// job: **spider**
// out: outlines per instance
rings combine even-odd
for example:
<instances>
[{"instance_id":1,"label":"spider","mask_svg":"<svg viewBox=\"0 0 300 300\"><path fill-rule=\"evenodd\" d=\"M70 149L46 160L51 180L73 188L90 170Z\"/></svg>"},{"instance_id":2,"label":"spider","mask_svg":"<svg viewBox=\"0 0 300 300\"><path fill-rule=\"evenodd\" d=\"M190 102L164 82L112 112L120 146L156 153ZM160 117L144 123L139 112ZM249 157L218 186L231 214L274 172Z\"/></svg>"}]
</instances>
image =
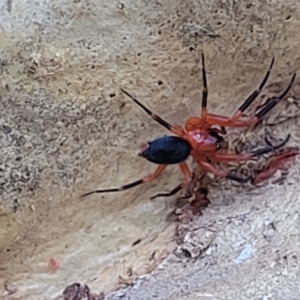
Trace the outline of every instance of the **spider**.
<instances>
[{"instance_id":1,"label":"spider","mask_svg":"<svg viewBox=\"0 0 300 300\"><path fill-rule=\"evenodd\" d=\"M259 86L243 103L235 113L230 117L209 113L207 110L207 105L208 93L204 54L202 54L202 79L203 83L202 102L201 110L198 116L194 116L187 119L184 128L180 126L173 126L159 116L155 114L121 87L121 91L133 101L153 119L174 134L161 137L142 145L138 155L153 163L158 165L156 169L153 173L135 181L116 188L103 189L92 191L82 195L84 197L96 193L116 192L126 190L151 181L155 179L166 169L168 165L178 164L184 176L184 181L169 192L150 197L152 199L158 196L169 196L173 195L183 188L188 187L193 179L191 172L186 162L187 158L191 155L200 168L217 176L243 183L250 181L253 178L250 176L245 178L230 172L225 171L217 168L211 163L216 162L236 162L245 161L258 156L274 151L286 144L290 136L289 134L284 141L277 145L268 144L265 148L261 148L248 153L236 154L231 154L218 151L224 149L225 141L221 135L226 134L225 127L248 127L256 124L287 95L295 80L296 74L293 74L291 81L281 95L270 97L260 109L251 117L247 119L242 119L242 114L255 100L265 85L271 72L275 59L273 58L266 74Z\"/></svg>"}]
</instances>

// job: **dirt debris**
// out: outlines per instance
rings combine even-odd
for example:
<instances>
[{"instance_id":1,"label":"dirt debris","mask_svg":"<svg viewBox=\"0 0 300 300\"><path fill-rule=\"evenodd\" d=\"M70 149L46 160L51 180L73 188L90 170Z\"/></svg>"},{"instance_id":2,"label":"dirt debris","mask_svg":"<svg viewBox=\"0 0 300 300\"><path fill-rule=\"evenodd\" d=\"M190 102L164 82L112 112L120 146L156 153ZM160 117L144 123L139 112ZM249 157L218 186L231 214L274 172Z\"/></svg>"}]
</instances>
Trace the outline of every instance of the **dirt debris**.
<instances>
[{"instance_id":1,"label":"dirt debris","mask_svg":"<svg viewBox=\"0 0 300 300\"><path fill-rule=\"evenodd\" d=\"M200 257L199 256L203 254L204 254L207 249L209 248L216 236L216 232L212 230L208 230L207 228L196 228L198 229L192 231L188 230L184 237L177 248L175 254L182 257L182 256L195 259Z\"/></svg>"},{"instance_id":2,"label":"dirt debris","mask_svg":"<svg viewBox=\"0 0 300 300\"><path fill-rule=\"evenodd\" d=\"M194 216L198 216L202 215L203 210L211 203L209 199L207 197L208 191L204 188L199 188L198 190L190 192L192 195L188 197L187 196L183 197L180 197L176 200L174 212L173 210L168 217L171 221L172 220L174 215L176 216L175 219L176 219L181 223L185 223L185 224L190 222L196 217Z\"/></svg>"},{"instance_id":3,"label":"dirt debris","mask_svg":"<svg viewBox=\"0 0 300 300\"><path fill-rule=\"evenodd\" d=\"M91 293L89 288L88 285L82 285L79 283L74 283L68 286L67 286L63 292L63 299L66 300L104 300L105 298L103 291L99 294Z\"/></svg>"}]
</instances>

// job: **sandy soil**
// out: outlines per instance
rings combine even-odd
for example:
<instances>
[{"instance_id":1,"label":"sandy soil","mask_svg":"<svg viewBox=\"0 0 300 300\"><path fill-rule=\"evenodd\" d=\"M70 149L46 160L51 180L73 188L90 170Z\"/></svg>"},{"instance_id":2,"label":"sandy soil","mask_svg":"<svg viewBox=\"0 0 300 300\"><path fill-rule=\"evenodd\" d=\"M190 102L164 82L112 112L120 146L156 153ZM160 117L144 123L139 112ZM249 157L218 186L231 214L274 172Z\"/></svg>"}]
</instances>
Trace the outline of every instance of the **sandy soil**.
<instances>
[{"instance_id":1,"label":"sandy soil","mask_svg":"<svg viewBox=\"0 0 300 300\"><path fill-rule=\"evenodd\" d=\"M299 282L299 216L298 159L282 184L270 182L261 187L241 186L228 181L205 178L211 204L201 217L178 229L182 237L177 244L174 238L177 224L166 219L176 199L148 200L154 194L174 187L183 178L177 167L171 167L155 182L118 194L95 195L83 200L79 197L83 192L102 187L118 186L137 179L156 168L136 155L140 144L168 133L118 91L122 86L171 123L183 124L187 117L199 112L202 90L199 62L201 51L205 52L209 84L209 109L216 113L231 114L261 80L274 54L276 61L266 92L280 92L300 65L299 46L300 5L291 0L265 1L121 1L53 1L34 3L30 1L4 1L0 6L1 30L0 80L1 84L0 146L0 296L4 299L60 299L64 287L75 282L87 284L94 293L105 292L108 299L300 299ZM255 131L233 130L227 134L231 149L236 144L246 150L263 145L265 136L269 135L278 141L291 132L290 146L299 146L299 80L293 88L294 97L285 100ZM255 162L248 162L239 167L240 173L247 173L249 169L261 167L267 160L263 158ZM125 283L130 284L127 288L113 292Z\"/></svg>"}]
</instances>

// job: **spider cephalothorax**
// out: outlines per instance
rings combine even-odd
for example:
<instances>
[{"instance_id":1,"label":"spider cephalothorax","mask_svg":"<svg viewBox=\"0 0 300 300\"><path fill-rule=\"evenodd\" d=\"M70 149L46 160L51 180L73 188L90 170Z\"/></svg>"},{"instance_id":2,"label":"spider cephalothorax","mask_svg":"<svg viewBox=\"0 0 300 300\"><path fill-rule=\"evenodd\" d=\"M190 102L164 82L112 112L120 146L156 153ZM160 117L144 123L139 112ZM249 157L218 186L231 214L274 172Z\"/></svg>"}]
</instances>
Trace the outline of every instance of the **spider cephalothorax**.
<instances>
[{"instance_id":1,"label":"spider cephalothorax","mask_svg":"<svg viewBox=\"0 0 300 300\"><path fill-rule=\"evenodd\" d=\"M209 113L207 110L207 101L208 93L204 57L202 53L202 74L203 82L202 107L200 115L188 118L184 127L178 126L173 126L151 111L135 98L123 89L120 90L129 97L149 115L156 121L173 133L175 136L164 136L156 139L142 146L141 151L139 155L145 158L149 161L159 165L153 173L138 180L118 188L103 189L90 192L83 195L86 196L95 193L100 193L121 191L151 181L159 176L166 168L169 164L179 164L181 170L185 178L184 182L170 192L162 195L166 196L173 195L182 188L188 186L192 180L192 176L188 166L185 161L191 155L200 168L215 175L240 182L245 182L250 181L251 177L244 178L232 173L216 168L212 162L246 161L253 157L262 155L273 151L285 145L289 138L289 134L284 141L279 144L274 146L269 144L268 146L248 153L238 154L230 154L218 151L224 148L225 139L220 135L226 133L225 127L246 127L254 125L258 122L285 97L291 88L297 74L293 74L291 81L281 95L272 97L251 117L247 119L242 119L242 114L255 100L263 88L269 76L274 63L274 57L272 60L268 70L264 78L259 86L242 104L232 117L228 117Z\"/></svg>"}]
</instances>

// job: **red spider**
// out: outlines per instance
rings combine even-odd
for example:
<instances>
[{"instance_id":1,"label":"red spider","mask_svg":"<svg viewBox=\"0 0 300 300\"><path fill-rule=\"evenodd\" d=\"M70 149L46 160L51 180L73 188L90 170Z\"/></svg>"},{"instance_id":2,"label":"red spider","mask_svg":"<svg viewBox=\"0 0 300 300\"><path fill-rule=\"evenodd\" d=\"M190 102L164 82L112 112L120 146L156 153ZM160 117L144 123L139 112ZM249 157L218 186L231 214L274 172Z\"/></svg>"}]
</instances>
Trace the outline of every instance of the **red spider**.
<instances>
[{"instance_id":1,"label":"red spider","mask_svg":"<svg viewBox=\"0 0 300 300\"><path fill-rule=\"evenodd\" d=\"M185 178L184 182L168 193L157 195L151 198L159 196L169 196L173 195L183 188L188 186L191 182L192 176L188 166L185 161L191 155L192 157L203 170L225 178L243 183L251 180L251 176L244 178L229 172L214 167L210 162L216 162L245 161L250 159L273 151L283 146L287 143L289 136L282 142L276 146L271 145L248 153L238 154L230 154L218 152L218 150L224 149L224 139L219 134L226 134L225 127L245 127L253 125L259 121L274 107L285 97L291 88L297 74L293 74L292 78L287 88L277 97L271 97L258 111L254 116L245 120L241 118L242 114L255 100L263 88L270 74L275 59L273 58L265 76L258 88L250 95L233 115L232 117L228 117L209 113L207 110L207 104L208 92L204 56L202 53L202 72L203 84L202 109L199 116L191 117L187 120L184 128L180 126L173 126L151 111L140 102L123 89L121 90L157 122L177 136L166 136L158 138L142 146L138 155L145 158L149 161L159 165L153 173L136 181L117 188L112 188L92 191L81 196L83 197L95 193L101 193L122 191L153 180L159 176L164 171L168 165L175 164L179 164L181 170ZM217 124L220 128L212 127Z\"/></svg>"}]
</instances>

